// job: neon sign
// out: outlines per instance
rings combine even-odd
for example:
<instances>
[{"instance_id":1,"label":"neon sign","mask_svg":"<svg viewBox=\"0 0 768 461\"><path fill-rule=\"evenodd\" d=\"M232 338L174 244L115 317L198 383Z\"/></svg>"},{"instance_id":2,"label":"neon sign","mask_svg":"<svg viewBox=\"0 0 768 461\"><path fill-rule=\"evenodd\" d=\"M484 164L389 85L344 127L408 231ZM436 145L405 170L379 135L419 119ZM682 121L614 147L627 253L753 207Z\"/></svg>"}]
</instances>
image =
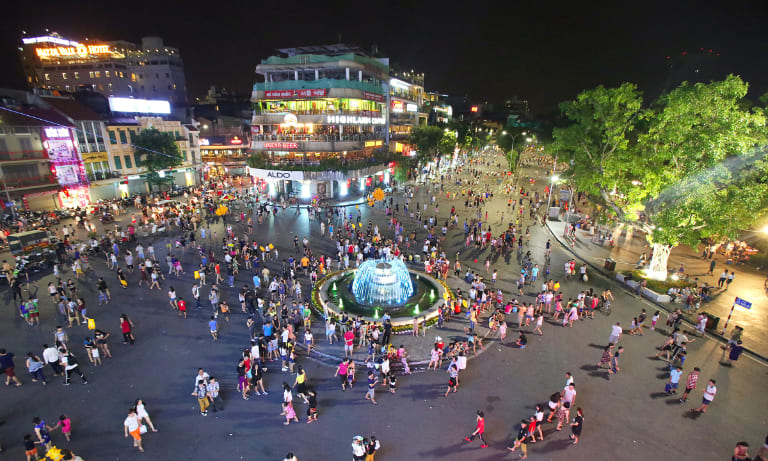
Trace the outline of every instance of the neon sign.
<instances>
[{"instance_id":1,"label":"neon sign","mask_svg":"<svg viewBox=\"0 0 768 461\"><path fill-rule=\"evenodd\" d=\"M237 145L243 144L241 143L244 141L237 136L235 136L229 140L230 144Z\"/></svg>"},{"instance_id":2,"label":"neon sign","mask_svg":"<svg viewBox=\"0 0 768 461\"><path fill-rule=\"evenodd\" d=\"M295 142L264 142L264 149L297 149L299 144Z\"/></svg>"},{"instance_id":3,"label":"neon sign","mask_svg":"<svg viewBox=\"0 0 768 461\"><path fill-rule=\"evenodd\" d=\"M347 116L341 115L327 115L326 122L330 124L347 124L370 125L384 125L386 120L382 117Z\"/></svg>"},{"instance_id":4,"label":"neon sign","mask_svg":"<svg viewBox=\"0 0 768 461\"><path fill-rule=\"evenodd\" d=\"M48 139L70 139L70 134L69 129L62 127L45 127L44 130L45 137Z\"/></svg>"},{"instance_id":5,"label":"neon sign","mask_svg":"<svg viewBox=\"0 0 768 461\"><path fill-rule=\"evenodd\" d=\"M90 55L96 55L109 54L111 53L109 45L87 45L79 44L75 46L42 47L35 49L37 56L41 58L68 57L78 56L83 57Z\"/></svg>"}]
</instances>

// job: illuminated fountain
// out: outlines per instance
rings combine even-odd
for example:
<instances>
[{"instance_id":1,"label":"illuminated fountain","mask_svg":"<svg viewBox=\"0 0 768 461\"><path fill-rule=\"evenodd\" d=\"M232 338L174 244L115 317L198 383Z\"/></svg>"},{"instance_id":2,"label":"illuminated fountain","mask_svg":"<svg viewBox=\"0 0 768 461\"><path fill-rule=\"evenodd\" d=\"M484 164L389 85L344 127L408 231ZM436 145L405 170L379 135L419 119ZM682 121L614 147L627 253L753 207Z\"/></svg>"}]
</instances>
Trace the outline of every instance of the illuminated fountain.
<instances>
[{"instance_id":1,"label":"illuminated fountain","mask_svg":"<svg viewBox=\"0 0 768 461\"><path fill-rule=\"evenodd\" d=\"M340 271L321 280L317 288L318 300L324 310L339 315L344 312L354 316L360 316L369 321L379 322L385 312L391 317L393 325L410 325L414 317L430 319L437 316L437 308L443 304L450 295L445 286L437 280L426 274L409 269L400 258L364 261L358 268Z\"/></svg>"},{"instance_id":2,"label":"illuminated fountain","mask_svg":"<svg viewBox=\"0 0 768 461\"><path fill-rule=\"evenodd\" d=\"M360 303L366 305L398 305L403 304L413 295L414 289L410 274L404 263L399 259L393 259L388 261L382 260L369 260L362 263L358 269L353 281L352 290L356 300Z\"/></svg>"}]
</instances>

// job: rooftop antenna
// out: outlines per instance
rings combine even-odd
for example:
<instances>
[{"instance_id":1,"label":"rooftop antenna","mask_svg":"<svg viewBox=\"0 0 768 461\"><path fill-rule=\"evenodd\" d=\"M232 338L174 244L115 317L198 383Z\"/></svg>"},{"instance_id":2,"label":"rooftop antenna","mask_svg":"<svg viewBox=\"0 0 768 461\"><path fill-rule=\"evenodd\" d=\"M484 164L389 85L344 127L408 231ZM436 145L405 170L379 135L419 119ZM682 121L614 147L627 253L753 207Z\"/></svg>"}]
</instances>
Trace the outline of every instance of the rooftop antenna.
<instances>
[{"instance_id":1,"label":"rooftop antenna","mask_svg":"<svg viewBox=\"0 0 768 461\"><path fill-rule=\"evenodd\" d=\"M340 31L338 34L338 42L336 43L342 43L342 37Z\"/></svg>"}]
</instances>

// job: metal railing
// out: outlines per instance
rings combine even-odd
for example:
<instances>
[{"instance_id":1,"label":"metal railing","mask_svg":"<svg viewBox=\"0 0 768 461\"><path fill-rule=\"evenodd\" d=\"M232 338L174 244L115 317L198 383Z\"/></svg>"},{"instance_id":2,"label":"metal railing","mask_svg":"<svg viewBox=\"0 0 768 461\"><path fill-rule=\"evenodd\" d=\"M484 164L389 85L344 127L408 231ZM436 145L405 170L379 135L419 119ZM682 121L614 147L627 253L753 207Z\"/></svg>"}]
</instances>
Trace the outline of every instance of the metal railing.
<instances>
[{"instance_id":1,"label":"metal railing","mask_svg":"<svg viewBox=\"0 0 768 461\"><path fill-rule=\"evenodd\" d=\"M42 150L33 150L29 151L4 152L0 151L0 161L10 161L33 160L44 160L49 158L46 152Z\"/></svg>"}]
</instances>

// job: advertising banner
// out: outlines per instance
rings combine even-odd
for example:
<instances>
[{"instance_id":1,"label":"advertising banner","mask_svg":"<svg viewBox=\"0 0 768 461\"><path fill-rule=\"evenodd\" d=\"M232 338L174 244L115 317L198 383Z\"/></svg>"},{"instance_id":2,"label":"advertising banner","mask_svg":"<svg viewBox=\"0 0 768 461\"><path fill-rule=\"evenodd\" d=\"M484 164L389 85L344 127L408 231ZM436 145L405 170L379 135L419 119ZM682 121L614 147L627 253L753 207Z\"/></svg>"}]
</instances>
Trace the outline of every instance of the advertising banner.
<instances>
[{"instance_id":1,"label":"advertising banner","mask_svg":"<svg viewBox=\"0 0 768 461\"><path fill-rule=\"evenodd\" d=\"M254 177L267 180L295 180L300 181L304 179L304 175L302 171L268 170L248 167L248 174Z\"/></svg>"}]
</instances>

